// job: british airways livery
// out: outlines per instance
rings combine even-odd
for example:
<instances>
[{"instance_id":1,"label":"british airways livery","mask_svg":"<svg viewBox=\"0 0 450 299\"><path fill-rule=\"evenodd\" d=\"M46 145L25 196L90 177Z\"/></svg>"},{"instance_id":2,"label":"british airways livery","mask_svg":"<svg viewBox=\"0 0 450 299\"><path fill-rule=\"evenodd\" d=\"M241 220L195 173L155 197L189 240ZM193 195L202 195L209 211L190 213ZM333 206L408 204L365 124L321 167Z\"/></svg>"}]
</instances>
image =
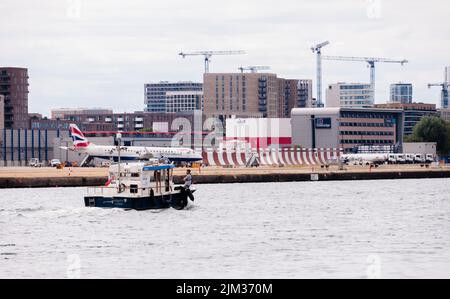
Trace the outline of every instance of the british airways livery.
<instances>
[{"instance_id":1,"label":"british airways livery","mask_svg":"<svg viewBox=\"0 0 450 299\"><path fill-rule=\"evenodd\" d=\"M168 160L171 162L198 162L203 160L202 155L197 153L193 150L188 148L177 148L155 147L146 147L124 146L120 146L120 154L121 160L127 161L138 160L146 160L154 158L159 158ZM83 154L92 159L93 158L118 161L118 157L119 155L117 146L110 146L96 145L88 141L88 140L81 131L75 124L70 124L70 131L73 142L73 148L64 148L62 149L71 150Z\"/></svg>"}]
</instances>

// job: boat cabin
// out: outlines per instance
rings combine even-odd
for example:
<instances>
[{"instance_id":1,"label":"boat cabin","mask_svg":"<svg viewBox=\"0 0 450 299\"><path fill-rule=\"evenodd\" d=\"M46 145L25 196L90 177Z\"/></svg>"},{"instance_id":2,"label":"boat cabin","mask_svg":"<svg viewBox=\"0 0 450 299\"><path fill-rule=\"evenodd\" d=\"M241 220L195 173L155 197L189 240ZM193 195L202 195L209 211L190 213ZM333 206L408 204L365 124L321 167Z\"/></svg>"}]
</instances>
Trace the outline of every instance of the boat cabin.
<instances>
[{"instance_id":1,"label":"boat cabin","mask_svg":"<svg viewBox=\"0 0 450 299\"><path fill-rule=\"evenodd\" d=\"M105 195L129 197L139 197L164 195L172 193L174 190L173 175L174 165L170 164L131 163L113 164L109 169L109 178L107 183L104 187L90 188L87 190L89 195ZM119 168L120 170L120 180L119 177Z\"/></svg>"}]
</instances>

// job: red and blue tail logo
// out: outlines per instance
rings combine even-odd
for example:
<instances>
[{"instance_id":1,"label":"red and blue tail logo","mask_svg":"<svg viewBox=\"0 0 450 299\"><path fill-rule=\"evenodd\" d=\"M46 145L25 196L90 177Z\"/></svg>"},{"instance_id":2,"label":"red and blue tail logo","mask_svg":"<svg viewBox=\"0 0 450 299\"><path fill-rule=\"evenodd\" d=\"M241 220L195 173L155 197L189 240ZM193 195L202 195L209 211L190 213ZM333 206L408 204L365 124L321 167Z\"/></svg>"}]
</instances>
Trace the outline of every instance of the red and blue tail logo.
<instances>
[{"instance_id":1,"label":"red and blue tail logo","mask_svg":"<svg viewBox=\"0 0 450 299\"><path fill-rule=\"evenodd\" d=\"M75 124L71 124L70 127L70 131L73 142L75 148L79 149L80 148L85 148L89 146L90 144L87 139L84 135Z\"/></svg>"}]
</instances>

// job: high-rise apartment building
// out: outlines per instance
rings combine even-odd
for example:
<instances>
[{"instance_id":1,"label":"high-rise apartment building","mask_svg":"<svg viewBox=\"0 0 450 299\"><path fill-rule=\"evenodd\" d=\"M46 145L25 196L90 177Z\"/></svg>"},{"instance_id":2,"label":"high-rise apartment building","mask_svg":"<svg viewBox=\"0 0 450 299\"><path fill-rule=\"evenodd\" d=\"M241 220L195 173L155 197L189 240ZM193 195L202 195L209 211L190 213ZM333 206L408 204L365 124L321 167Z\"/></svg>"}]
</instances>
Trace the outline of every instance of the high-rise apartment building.
<instances>
[{"instance_id":1,"label":"high-rise apartment building","mask_svg":"<svg viewBox=\"0 0 450 299\"><path fill-rule=\"evenodd\" d=\"M4 95L4 106L3 110L4 114L4 128L23 129L28 128L28 85L28 70L25 68L0 67L0 95Z\"/></svg>"},{"instance_id":2,"label":"high-rise apartment building","mask_svg":"<svg viewBox=\"0 0 450 299\"><path fill-rule=\"evenodd\" d=\"M215 117L223 120L234 117L239 118L247 118L251 117L260 118L281 118L290 117L290 112L294 108L312 101L311 88L310 81L306 80L303 81L278 78L276 74L262 73L209 73L204 75L204 112L207 117Z\"/></svg>"},{"instance_id":3,"label":"high-rise apartment building","mask_svg":"<svg viewBox=\"0 0 450 299\"><path fill-rule=\"evenodd\" d=\"M392 84L390 87L390 102L392 103L411 104L413 101L413 88L412 84L398 83L396 84Z\"/></svg>"},{"instance_id":4,"label":"high-rise apartment building","mask_svg":"<svg viewBox=\"0 0 450 299\"><path fill-rule=\"evenodd\" d=\"M167 93L172 92L186 92L186 94L193 92L198 92L203 90L203 83L185 82L164 82L145 84L145 112L161 113L165 113L167 104Z\"/></svg>"},{"instance_id":5,"label":"high-rise apartment building","mask_svg":"<svg viewBox=\"0 0 450 299\"><path fill-rule=\"evenodd\" d=\"M296 106L298 108L312 108L316 105L313 101L312 92L312 80L299 80L298 85L298 102Z\"/></svg>"},{"instance_id":6,"label":"high-rise apartment building","mask_svg":"<svg viewBox=\"0 0 450 299\"><path fill-rule=\"evenodd\" d=\"M358 83L338 83L329 85L326 91L326 106L330 108L366 108L371 107L374 103L374 92L372 87L370 84Z\"/></svg>"}]
</instances>

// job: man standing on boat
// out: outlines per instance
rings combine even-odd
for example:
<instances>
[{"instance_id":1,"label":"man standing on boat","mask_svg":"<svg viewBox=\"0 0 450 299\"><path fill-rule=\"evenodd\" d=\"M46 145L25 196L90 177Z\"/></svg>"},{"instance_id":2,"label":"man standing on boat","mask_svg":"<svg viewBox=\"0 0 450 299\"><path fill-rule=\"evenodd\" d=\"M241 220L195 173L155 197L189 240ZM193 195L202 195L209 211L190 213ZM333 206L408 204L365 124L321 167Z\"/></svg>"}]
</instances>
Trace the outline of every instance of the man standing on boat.
<instances>
[{"instance_id":1,"label":"man standing on boat","mask_svg":"<svg viewBox=\"0 0 450 299\"><path fill-rule=\"evenodd\" d=\"M185 178L183 180L185 184L185 186L184 184L185 189L189 189L191 187L192 183L192 179L191 170L187 170L187 174Z\"/></svg>"},{"instance_id":2,"label":"man standing on boat","mask_svg":"<svg viewBox=\"0 0 450 299\"><path fill-rule=\"evenodd\" d=\"M184 185L184 189L185 189L188 196L192 201L194 201L194 197L190 188L192 184L192 177L191 170L187 170L186 176L183 180L185 184Z\"/></svg>"}]
</instances>

